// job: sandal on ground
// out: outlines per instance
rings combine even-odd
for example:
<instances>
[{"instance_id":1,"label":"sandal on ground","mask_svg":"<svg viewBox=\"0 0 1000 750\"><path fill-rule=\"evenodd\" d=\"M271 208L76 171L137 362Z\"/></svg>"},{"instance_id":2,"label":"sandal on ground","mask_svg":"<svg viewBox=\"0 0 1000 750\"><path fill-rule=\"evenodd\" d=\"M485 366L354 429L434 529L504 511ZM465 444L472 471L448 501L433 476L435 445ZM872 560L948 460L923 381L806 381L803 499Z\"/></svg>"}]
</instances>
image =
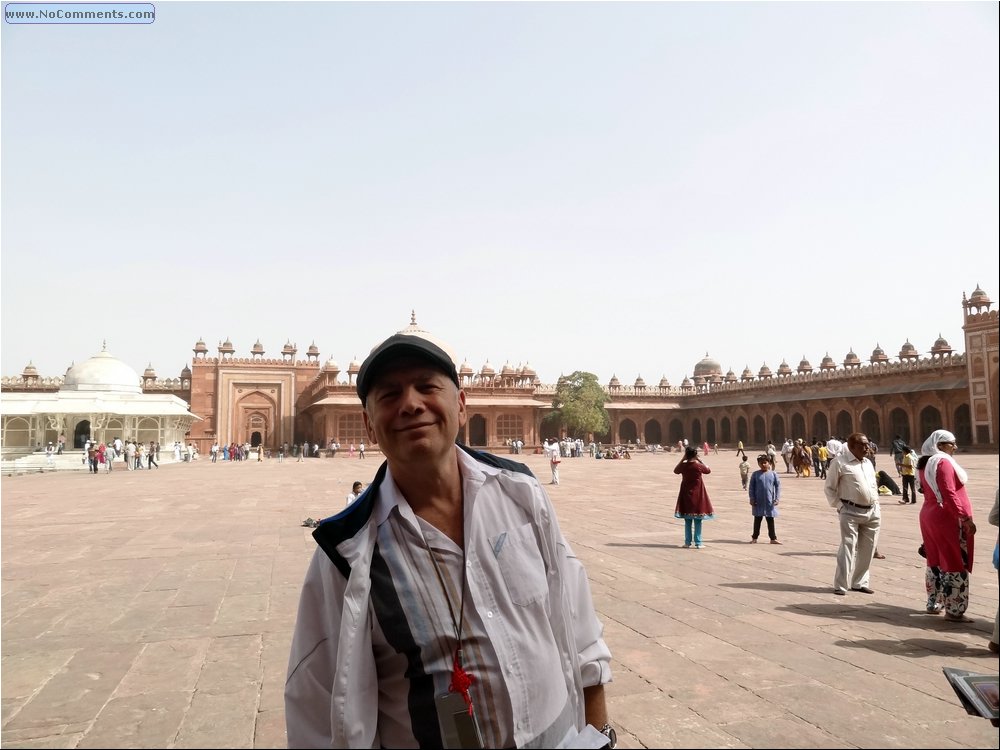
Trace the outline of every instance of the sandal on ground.
<instances>
[{"instance_id":1,"label":"sandal on ground","mask_svg":"<svg viewBox=\"0 0 1000 750\"><path fill-rule=\"evenodd\" d=\"M942 614L943 608L939 606L932 607L926 607L926 613L932 615L937 615Z\"/></svg>"},{"instance_id":2,"label":"sandal on ground","mask_svg":"<svg viewBox=\"0 0 1000 750\"><path fill-rule=\"evenodd\" d=\"M771 541L770 539L770 544L774 544L779 545L782 543L776 539L772 539Z\"/></svg>"},{"instance_id":3,"label":"sandal on ground","mask_svg":"<svg viewBox=\"0 0 1000 750\"><path fill-rule=\"evenodd\" d=\"M971 623L975 620L964 615L953 615L946 612L944 616L944 620L951 622Z\"/></svg>"}]
</instances>

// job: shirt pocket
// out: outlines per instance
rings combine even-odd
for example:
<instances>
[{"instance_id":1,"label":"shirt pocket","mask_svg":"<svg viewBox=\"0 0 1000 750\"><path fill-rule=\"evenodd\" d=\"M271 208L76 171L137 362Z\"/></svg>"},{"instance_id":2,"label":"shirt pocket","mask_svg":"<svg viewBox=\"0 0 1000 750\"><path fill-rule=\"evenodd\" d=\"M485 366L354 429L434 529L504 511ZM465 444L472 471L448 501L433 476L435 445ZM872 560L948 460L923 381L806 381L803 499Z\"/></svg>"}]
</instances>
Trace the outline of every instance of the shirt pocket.
<instances>
[{"instance_id":1,"label":"shirt pocket","mask_svg":"<svg viewBox=\"0 0 1000 750\"><path fill-rule=\"evenodd\" d=\"M531 523L529 523L517 528L503 532L489 539L491 546L512 601L517 605L526 606L536 603L546 597L548 588L546 570L534 533Z\"/></svg>"}]
</instances>

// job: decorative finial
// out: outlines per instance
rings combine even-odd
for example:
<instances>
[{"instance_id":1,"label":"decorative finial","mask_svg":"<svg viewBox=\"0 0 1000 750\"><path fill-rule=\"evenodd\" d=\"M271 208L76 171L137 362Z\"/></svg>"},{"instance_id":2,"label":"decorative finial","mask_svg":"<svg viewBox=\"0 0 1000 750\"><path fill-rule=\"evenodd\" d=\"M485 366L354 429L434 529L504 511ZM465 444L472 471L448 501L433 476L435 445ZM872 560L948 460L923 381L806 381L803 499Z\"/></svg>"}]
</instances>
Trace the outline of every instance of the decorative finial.
<instances>
[{"instance_id":1,"label":"decorative finial","mask_svg":"<svg viewBox=\"0 0 1000 750\"><path fill-rule=\"evenodd\" d=\"M106 351L106 338L102 343L102 351Z\"/></svg>"},{"instance_id":2,"label":"decorative finial","mask_svg":"<svg viewBox=\"0 0 1000 750\"><path fill-rule=\"evenodd\" d=\"M411 325L416 325L415 310L411 310Z\"/></svg>"}]
</instances>

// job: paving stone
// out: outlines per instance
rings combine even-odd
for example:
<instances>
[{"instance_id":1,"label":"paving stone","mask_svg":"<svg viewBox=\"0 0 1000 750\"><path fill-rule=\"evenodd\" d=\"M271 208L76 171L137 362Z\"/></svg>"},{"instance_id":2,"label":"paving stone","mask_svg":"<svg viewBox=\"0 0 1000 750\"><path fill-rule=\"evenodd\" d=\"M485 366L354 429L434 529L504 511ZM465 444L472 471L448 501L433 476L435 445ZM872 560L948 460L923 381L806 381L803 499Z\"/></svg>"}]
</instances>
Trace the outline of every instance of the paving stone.
<instances>
[{"instance_id":1,"label":"paving stone","mask_svg":"<svg viewBox=\"0 0 1000 750\"><path fill-rule=\"evenodd\" d=\"M818 481L782 476L784 494L777 529L783 545L748 544L752 520L731 452L706 457L714 472L705 478L718 516L705 524L703 550L682 549L683 523L671 514L677 494L676 455L639 454L629 463L570 458L561 465L562 484L549 490L565 535L586 567L614 660L608 700L622 747L896 747L997 748L997 729L965 713L941 672L943 666L996 672L998 660L985 649L999 597L988 542L977 545L969 625L953 625L923 614L923 561L914 553L919 544L918 509L886 504L879 547L888 559L874 562L873 595L831 596L839 529ZM337 513L353 480L369 481L380 464L339 458L298 463L176 464L155 472L57 473L0 478L2 549L2 702L0 712L3 747L285 747L283 685L302 577L316 546L302 519ZM985 522L996 480L996 456L960 456L985 540L996 534ZM544 478L544 457L525 454L521 459Z\"/></svg>"}]
</instances>

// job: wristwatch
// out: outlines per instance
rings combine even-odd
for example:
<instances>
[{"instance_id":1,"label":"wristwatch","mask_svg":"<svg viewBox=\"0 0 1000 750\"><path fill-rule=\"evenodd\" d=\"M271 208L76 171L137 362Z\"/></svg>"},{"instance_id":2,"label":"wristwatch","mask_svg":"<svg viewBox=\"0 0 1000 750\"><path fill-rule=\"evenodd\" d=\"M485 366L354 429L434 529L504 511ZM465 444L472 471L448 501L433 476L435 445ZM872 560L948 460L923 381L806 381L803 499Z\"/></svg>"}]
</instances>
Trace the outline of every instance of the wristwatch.
<instances>
[{"instance_id":1,"label":"wristwatch","mask_svg":"<svg viewBox=\"0 0 1000 750\"><path fill-rule=\"evenodd\" d=\"M612 750L617 746L617 736L614 728L610 724L606 722L602 728L599 731L608 737L609 742L605 747L609 748Z\"/></svg>"}]
</instances>

